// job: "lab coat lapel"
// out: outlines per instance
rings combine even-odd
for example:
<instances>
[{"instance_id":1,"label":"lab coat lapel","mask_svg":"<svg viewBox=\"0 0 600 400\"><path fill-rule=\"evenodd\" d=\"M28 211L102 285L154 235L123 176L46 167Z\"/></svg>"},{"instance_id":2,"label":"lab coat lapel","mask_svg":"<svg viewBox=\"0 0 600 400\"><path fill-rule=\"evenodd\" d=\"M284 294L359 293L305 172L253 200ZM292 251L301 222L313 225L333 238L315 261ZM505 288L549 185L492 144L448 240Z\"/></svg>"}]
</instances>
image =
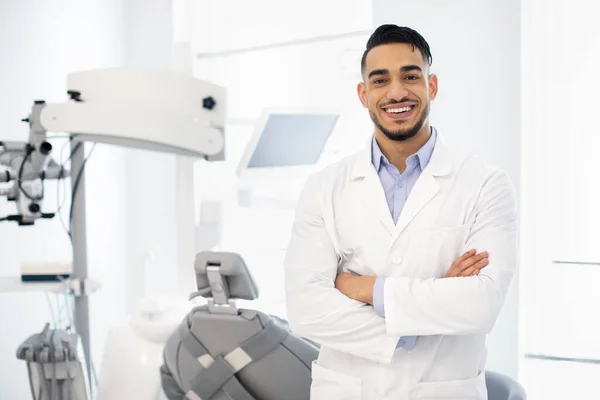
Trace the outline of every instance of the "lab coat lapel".
<instances>
[{"instance_id":1,"label":"lab coat lapel","mask_svg":"<svg viewBox=\"0 0 600 400\"><path fill-rule=\"evenodd\" d=\"M435 147L429 163L423 171L415 184L408 197L405 205L400 215L393 232L393 240L395 240L415 218L440 191L440 187L437 178L449 174L452 168L452 159L447 145L438 133Z\"/></svg>"},{"instance_id":2,"label":"lab coat lapel","mask_svg":"<svg viewBox=\"0 0 600 400\"><path fill-rule=\"evenodd\" d=\"M379 219L390 235L392 234L395 228L393 220L387 202L382 184L376 171L372 163L371 147L372 143L370 138L367 145L363 151L359 153L358 158L352 172L351 179L356 182L359 186L360 199L363 206L368 209Z\"/></svg>"},{"instance_id":3,"label":"lab coat lapel","mask_svg":"<svg viewBox=\"0 0 600 400\"><path fill-rule=\"evenodd\" d=\"M382 184L374 168L370 168L372 170L368 172L361 184L361 193L366 206L368 208L378 217L389 232L391 234L395 228L392 216L387 202Z\"/></svg>"},{"instance_id":4,"label":"lab coat lapel","mask_svg":"<svg viewBox=\"0 0 600 400\"><path fill-rule=\"evenodd\" d=\"M423 172L417 181L408 197L404 207L399 217L393 233L393 240L395 240L409 224L439 192L439 185L435 178L424 170Z\"/></svg>"},{"instance_id":5,"label":"lab coat lapel","mask_svg":"<svg viewBox=\"0 0 600 400\"><path fill-rule=\"evenodd\" d=\"M438 133L435 148L428 165L422 172L411 192L396 224L394 224L385 195L383 187L371 160L371 139L363 151L359 153L358 157L351 174L351 180L357 181L360 186L360 193L365 207L371 210L374 215L378 218L395 240L425 207L441 190L436 178L449 174L452 169L452 155L442 136Z\"/></svg>"}]
</instances>

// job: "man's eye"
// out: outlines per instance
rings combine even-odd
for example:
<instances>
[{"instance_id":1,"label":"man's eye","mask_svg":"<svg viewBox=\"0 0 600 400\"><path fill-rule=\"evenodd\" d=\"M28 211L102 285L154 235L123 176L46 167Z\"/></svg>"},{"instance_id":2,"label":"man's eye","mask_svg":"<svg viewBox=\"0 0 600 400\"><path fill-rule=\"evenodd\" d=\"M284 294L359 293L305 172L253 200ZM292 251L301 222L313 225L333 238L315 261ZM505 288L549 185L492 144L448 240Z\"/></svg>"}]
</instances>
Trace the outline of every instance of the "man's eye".
<instances>
[{"instance_id":1,"label":"man's eye","mask_svg":"<svg viewBox=\"0 0 600 400\"><path fill-rule=\"evenodd\" d=\"M377 79L372 82L375 84L381 84L385 82L385 80L383 79Z\"/></svg>"},{"instance_id":2,"label":"man's eye","mask_svg":"<svg viewBox=\"0 0 600 400\"><path fill-rule=\"evenodd\" d=\"M411 75L407 76L407 79L410 80L415 80L419 79L419 76L417 75Z\"/></svg>"}]
</instances>

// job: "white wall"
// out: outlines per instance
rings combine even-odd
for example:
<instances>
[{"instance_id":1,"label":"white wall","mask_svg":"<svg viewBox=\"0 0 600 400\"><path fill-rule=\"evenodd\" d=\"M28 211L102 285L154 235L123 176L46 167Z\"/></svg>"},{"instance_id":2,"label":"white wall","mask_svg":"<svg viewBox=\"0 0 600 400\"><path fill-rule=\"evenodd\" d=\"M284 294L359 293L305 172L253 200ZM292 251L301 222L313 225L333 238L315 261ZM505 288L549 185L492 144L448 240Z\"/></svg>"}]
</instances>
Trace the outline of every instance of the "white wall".
<instances>
[{"instance_id":1,"label":"white wall","mask_svg":"<svg viewBox=\"0 0 600 400\"><path fill-rule=\"evenodd\" d=\"M66 77L68 72L85 69L120 66L123 58L123 17L121 0L19 0L21 1L0 1L0 139L28 140L27 126L18 121L29 113L33 99L44 99L49 102L65 101L66 97ZM125 164L125 155L120 149L98 145L87 165L88 254L90 275L104 281L104 289L91 299L93 344L98 348L107 325L119 317L123 300L118 281L104 279L119 274L126 258L125 211L123 205L125 181L122 171ZM16 350L19 344L32 334L39 331L51 317L44 293L0 293L0 317L2 321L0 332L0 395L4 399L30 399L25 363L16 359ZM49 221L42 221L31 227L19 227L6 222L0 223L0 276L18 276L20 263L28 261L71 261L70 243L58 219ZM54 211L56 204L56 185L48 183L45 210ZM14 212L14 205L0 198L0 215ZM58 157L60 148L56 148L54 156Z\"/></svg>"},{"instance_id":2,"label":"white wall","mask_svg":"<svg viewBox=\"0 0 600 400\"><path fill-rule=\"evenodd\" d=\"M202 188L217 182L221 183L220 194L225 199L229 195L221 182L234 182L227 173L236 169L242 154L254 131L256 122L265 108L334 109L342 113L322 156L322 162L326 163L361 148L372 131L372 122L364 111L356 94L356 85L360 78L360 57L371 26L371 2L364 0L307 0L300 2L273 0L232 0L229 7L223 7L219 1L200 0L193 3L193 13L196 23L192 25L193 51L200 56L194 61L194 73L196 77L213 81L226 87L229 122L226 133L226 166L218 170L212 165L206 165L196 182ZM283 261L293 219L293 208L271 209L259 207L241 208L226 203L227 209L223 219L223 250L241 252L261 290L260 299L252 304L263 311L285 316L285 294L283 288ZM286 189L294 193L293 185L283 188L278 182L270 195L285 195ZM344 10L344 18L340 17L340 10Z\"/></svg>"},{"instance_id":3,"label":"white wall","mask_svg":"<svg viewBox=\"0 0 600 400\"><path fill-rule=\"evenodd\" d=\"M507 171L519 189L520 181L520 0L497 1L493 0L425 0L417 2L402 0L373 0L373 27L388 23L409 26L420 32L430 44L433 56L432 71L439 75L439 94L432 106L432 122L450 144L484 157ZM518 280L516 280L505 308L488 342L489 351L488 368L508 375L514 378L518 378L519 342Z\"/></svg>"},{"instance_id":4,"label":"white wall","mask_svg":"<svg viewBox=\"0 0 600 400\"><path fill-rule=\"evenodd\" d=\"M600 247L598 241L600 234L600 186L598 182L600 138L596 128L597 96L600 86L600 27L594 22L597 17L597 3L582 0L524 0L524 68L523 73L524 109L523 166L523 224L524 260L529 267L523 275L523 284L526 289L524 349L527 353L564 357L600 359L600 321L593 316L600 301L600 293L597 288L600 271L599 265L554 264L553 260L600 263ZM575 57L564 57L566 48ZM564 340L565 337L577 337L577 340Z\"/></svg>"}]
</instances>

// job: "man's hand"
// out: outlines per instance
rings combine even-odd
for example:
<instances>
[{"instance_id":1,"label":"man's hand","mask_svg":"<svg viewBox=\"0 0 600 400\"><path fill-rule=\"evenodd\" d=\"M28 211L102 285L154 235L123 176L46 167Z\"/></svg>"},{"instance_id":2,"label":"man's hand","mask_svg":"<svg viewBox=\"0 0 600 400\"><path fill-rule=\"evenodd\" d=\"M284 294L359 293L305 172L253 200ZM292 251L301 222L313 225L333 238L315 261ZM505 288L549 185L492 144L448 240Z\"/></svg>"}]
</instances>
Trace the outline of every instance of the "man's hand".
<instances>
[{"instance_id":1,"label":"man's hand","mask_svg":"<svg viewBox=\"0 0 600 400\"><path fill-rule=\"evenodd\" d=\"M475 249L472 249L461 256L454 262L446 274L444 278L455 277L460 277L475 276L479 274L480 270L489 264L488 253L484 252L477 254Z\"/></svg>"},{"instance_id":2,"label":"man's hand","mask_svg":"<svg viewBox=\"0 0 600 400\"><path fill-rule=\"evenodd\" d=\"M342 272L337 275L335 282L335 287L346 296L358 301L369 304L373 304L373 288L376 280L376 276L365 276L355 275L351 273Z\"/></svg>"}]
</instances>

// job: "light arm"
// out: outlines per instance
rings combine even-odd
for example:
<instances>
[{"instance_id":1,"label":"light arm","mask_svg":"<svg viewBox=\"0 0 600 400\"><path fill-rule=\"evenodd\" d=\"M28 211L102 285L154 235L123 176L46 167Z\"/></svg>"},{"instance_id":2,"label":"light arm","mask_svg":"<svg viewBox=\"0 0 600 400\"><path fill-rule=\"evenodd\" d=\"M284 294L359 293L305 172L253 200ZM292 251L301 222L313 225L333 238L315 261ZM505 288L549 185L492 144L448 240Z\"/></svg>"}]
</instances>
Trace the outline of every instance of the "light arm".
<instances>
[{"instance_id":1,"label":"light arm","mask_svg":"<svg viewBox=\"0 0 600 400\"><path fill-rule=\"evenodd\" d=\"M465 248L484 249L489 252L489 264L478 276L435 279L415 279L400 277L387 278L384 286L385 322L389 333L404 335L455 335L481 333L490 333L503 306L517 267L517 212L515 191L507 175L499 172L489 178L484 185L477 207L477 215Z\"/></svg>"},{"instance_id":2,"label":"light arm","mask_svg":"<svg viewBox=\"0 0 600 400\"><path fill-rule=\"evenodd\" d=\"M63 103L45 104L39 116L40 128L50 132L66 132L79 141L102 143L206 159L210 161L222 160L224 147L224 131L226 116L226 91L223 87L179 73L133 68L109 68L70 73L67 80L68 90L71 99Z\"/></svg>"},{"instance_id":3,"label":"light arm","mask_svg":"<svg viewBox=\"0 0 600 400\"><path fill-rule=\"evenodd\" d=\"M292 234L285 261L286 299L288 319L293 332L330 348L350 354L379 362L389 364L394 353L399 336L387 333L385 321L374 310L372 306L350 299L335 288L335 281L338 270L338 259L323 220L316 179L313 177L308 181L299 199Z\"/></svg>"}]
</instances>

